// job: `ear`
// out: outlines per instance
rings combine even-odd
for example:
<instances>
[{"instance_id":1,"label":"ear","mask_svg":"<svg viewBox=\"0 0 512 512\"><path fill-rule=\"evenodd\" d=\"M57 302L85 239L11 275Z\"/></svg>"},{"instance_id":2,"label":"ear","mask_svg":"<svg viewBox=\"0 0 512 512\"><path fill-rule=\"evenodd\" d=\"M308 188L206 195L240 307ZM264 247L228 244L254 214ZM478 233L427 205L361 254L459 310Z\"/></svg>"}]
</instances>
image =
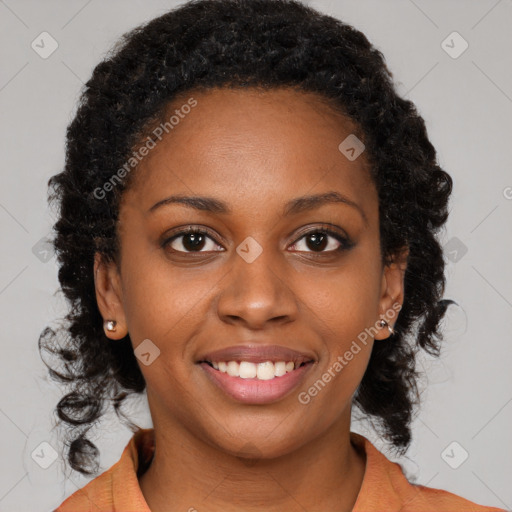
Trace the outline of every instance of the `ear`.
<instances>
[{"instance_id":1,"label":"ear","mask_svg":"<svg viewBox=\"0 0 512 512\"><path fill-rule=\"evenodd\" d=\"M96 252L94 262L94 279L97 304L104 321L104 328L106 336L112 339L123 339L128 333L124 309L122 305L122 290L119 272L117 265L113 262L105 262L100 253ZM116 321L115 331L110 331L106 329L105 321L112 320Z\"/></svg>"},{"instance_id":2,"label":"ear","mask_svg":"<svg viewBox=\"0 0 512 512\"><path fill-rule=\"evenodd\" d=\"M391 264L385 266L384 269L381 284L381 297L379 303L379 309L380 319L383 319L393 328L404 300L404 277L407 266L407 259L409 252L408 247L405 247L396 255ZM380 340L384 340L390 336L390 332L387 325L383 327L378 326L378 331L375 335L375 339Z\"/></svg>"}]
</instances>

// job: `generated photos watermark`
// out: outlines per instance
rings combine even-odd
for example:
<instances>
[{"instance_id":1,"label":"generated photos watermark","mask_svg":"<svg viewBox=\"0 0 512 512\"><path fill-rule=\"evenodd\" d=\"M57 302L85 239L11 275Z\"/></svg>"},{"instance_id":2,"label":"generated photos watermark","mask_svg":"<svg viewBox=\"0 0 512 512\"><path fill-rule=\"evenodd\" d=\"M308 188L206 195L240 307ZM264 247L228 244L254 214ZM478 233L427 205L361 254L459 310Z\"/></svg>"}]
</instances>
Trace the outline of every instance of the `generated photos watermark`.
<instances>
[{"instance_id":1,"label":"generated photos watermark","mask_svg":"<svg viewBox=\"0 0 512 512\"><path fill-rule=\"evenodd\" d=\"M349 348L341 355L337 359L329 369L311 386L305 391L299 393L298 400L301 404L305 405L309 404L312 398L316 396L333 379L337 376L362 349L357 340L361 343L366 346L370 337L374 337L377 332L382 328L379 326L380 318L373 326L366 328L358 335L356 340L353 340ZM392 320L398 313L402 307L400 303L395 303L385 314L385 320Z\"/></svg>"},{"instance_id":2,"label":"generated photos watermark","mask_svg":"<svg viewBox=\"0 0 512 512\"><path fill-rule=\"evenodd\" d=\"M96 199L101 200L106 197L106 193L112 191L116 185L120 184L123 180L149 153L153 149L157 146L157 142L148 136L145 141L127 160L122 167L120 167L102 187L98 187L94 190L93 194ZM197 106L197 101L192 97L179 108L175 110L173 115L165 122L160 123L152 132L152 135L160 141L161 141L164 135L170 133L191 111L193 107Z\"/></svg>"}]
</instances>

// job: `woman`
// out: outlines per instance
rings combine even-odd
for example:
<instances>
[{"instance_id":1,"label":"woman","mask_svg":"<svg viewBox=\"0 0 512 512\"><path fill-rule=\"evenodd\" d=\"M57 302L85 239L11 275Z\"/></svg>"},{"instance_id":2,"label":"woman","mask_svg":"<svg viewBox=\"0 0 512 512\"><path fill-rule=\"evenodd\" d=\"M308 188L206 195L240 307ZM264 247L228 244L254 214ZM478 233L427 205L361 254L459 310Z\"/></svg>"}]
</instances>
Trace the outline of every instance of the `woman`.
<instances>
[{"instance_id":1,"label":"woman","mask_svg":"<svg viewBox=\"0 0 512 512\"><path fill-rule=\"evenodd\" d=\"M411 441L410 423L417 400L415 351L439 355L441 337L438 327L450 301L441 300L445 283L443 252L436 235L447 219L452 180L438 165L423 122L411 102L398 97L382 55L354 28L290 0L203 0L190 2L130 32L107 59L96 67L68 131L65 170L51 179L52 198L61 208L54 241L60 264L59 280L71 306L64 332L44 331L39 348L59 355L62 365L51 374L73 388L57 405L58 417L70 426L69 465L84 474L98 475L98 449L85 435L111 402L119 415L125 397L146 390L154 429L139 429L126 419L135 434L117 463L67 499L56 511L296 511L486 511L499 509L481 506L448 492L409 484L400 466L388 460L366 438L350 431L352 404L364 412L399 454L405 452Z\"/></svg>"}]
</instances>

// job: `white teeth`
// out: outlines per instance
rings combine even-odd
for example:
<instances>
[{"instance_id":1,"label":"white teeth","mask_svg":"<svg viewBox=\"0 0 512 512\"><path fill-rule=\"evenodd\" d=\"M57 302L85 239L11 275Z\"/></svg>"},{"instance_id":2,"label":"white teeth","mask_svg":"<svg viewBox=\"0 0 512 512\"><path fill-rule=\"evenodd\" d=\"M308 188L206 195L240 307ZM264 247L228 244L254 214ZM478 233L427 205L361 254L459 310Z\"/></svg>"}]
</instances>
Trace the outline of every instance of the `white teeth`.
<instances>
[{"instance_id":1,"label":"white teeth","mask_svg":"<svg viewBox=\"0 0 512 512\"><path fill-rule=\"evenodd\" d=\"M227 374L233 377L239 377L239 364L235 361L229 361L227 365Z\"/></svg>"},{"instance_id":2,"label":"white teeth","mask_svg":"<svg viewBox=\"0 0 512 512\"><path fill-rule=\"evenodd\" d=\"M272 362L268 361L268 362L259 363L257 366L257 378L260 380L269 380L273 379L276 375L275 374L274 364Z\"/></svg>"},{"instance_id":3,"label":"white teeth","mask_svg":"<svg viewBox=\"0 0 512 512\"><path fill-rule=\"evenodd\" d=\"M284 362L276 362L275 364L274 362L275 370L275 376L282 376L286 374L286 363Z\"/></svg>"},{"instance_id":4,"label":"white teeth","mask_svg":"<svg viewBox=\"0 0 512 512\"><path fill-rule=\"evenodd\" d=\"M231 361L227 362L223 361L220 361L211 363L214 368L233 377L239 377L245 379L271 380L276 377L280 377L295 369L295 365L293 361L288 362L280 361L274 363L270 361L259 363L254 363L247 361L242 361L239 363L236 361Z\"/></svg>"},{"instance_id":5,"label":"white teeth","mask_svg":"<svg viewBox=\"0 0 512 512\"><path fill-rule=\"evenodd\" d=\"M245 379L250 378L255 378L257 374L257 369L255 364L250 362L246 362L244 361L239 364L239 375L240 377Z\"/></svg>"}]
</instances>

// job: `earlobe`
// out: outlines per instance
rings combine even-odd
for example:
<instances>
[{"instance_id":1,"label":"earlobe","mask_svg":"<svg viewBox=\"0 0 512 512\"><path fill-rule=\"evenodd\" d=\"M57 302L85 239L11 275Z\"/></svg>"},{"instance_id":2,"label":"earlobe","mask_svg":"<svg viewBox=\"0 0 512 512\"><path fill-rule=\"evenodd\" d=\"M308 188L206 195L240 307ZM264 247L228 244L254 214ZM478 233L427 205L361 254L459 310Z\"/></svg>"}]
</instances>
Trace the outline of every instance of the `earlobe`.
<instances>
[{"instance_id":1,"label":"earlobe","mask_svg":"<svg viewBox=\"0 0 512 512\"><path fill-rule=\"evenodd\" d=\"M382 290L380 302L380 310L379 331L375 334L375 339L380 340L389 339L394 333L394 326L403 303L404 299L404 279L407 266L407 259L409 252L408 248L404 248L396 257L393 262L385 267L382 278Z\"/></svg>"},{"instance_id":2,"label":"earlobe","mask_svg":"<svg viewBox=\"0 0 512 512\"><path fill-rule=\"evenodd\" d=\"M106 336L112 339L122 339L128 334L123 306L122 305L122 296L119 273L116 265L112 262L105 262L100 253L96 252L94 260L94 279L97 304L104 321L103 326Z\"/></svg>"}]
</instances>

